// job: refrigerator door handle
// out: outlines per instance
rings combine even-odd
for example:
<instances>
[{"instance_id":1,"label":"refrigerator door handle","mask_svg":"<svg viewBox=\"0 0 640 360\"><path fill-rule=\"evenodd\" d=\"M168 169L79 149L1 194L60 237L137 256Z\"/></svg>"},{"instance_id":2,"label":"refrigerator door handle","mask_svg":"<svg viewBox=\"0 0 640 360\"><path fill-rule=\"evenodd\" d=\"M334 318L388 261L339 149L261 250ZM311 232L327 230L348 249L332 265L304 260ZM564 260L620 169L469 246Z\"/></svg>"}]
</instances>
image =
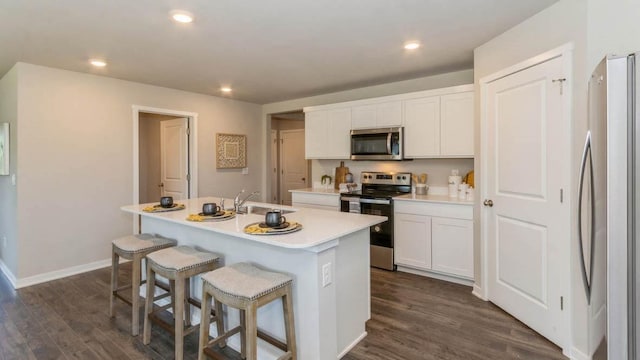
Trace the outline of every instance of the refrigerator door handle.
<instances>
[{"instance_id":1,"label":"refrigerator door handle","mask_svg":"<svg viewBox=\"0 0 640 360\"><path fill-rule=\"evenodd\" d=\"M593 265L594 253L593 255L595 235L594 232L595 201L594 196L594 184L593 163L591 155L591 133L589 130L587 133L581 162L579 179L577 224L578 226L578 240L580 252L581 273L588 303L590 303L591 293L591 282L593 270ZM584 186L585 171L587 167L587 159L589 162L590 188L591 218L589 223L590 237L590 246L589 275L587 272L584 251L582 228L582 202Z\"/></svg>"}]
</instances>

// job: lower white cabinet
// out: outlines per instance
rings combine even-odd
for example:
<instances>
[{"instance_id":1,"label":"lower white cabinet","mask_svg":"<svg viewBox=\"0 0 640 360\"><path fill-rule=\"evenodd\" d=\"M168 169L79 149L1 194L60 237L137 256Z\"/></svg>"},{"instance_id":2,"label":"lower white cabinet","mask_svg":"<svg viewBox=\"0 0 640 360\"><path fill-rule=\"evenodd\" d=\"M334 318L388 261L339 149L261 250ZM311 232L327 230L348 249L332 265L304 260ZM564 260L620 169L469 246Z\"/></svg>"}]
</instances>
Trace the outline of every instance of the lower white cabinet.
<instances>
[{"instance_id":1,"label":"lower white cabinet","mask_svg":"<svg viewBox=\"0 0 640 360\"><path fill-rule=\"evenodd\" d=\"M432 269L441 272L469 278L473 278L473 224L471 220L467 220L444 218L433 217L431 225L431 235Z\"/></svg>"},{"instance_id":2,"label":"lower white cabinet","mask_svg":"<svg viewBox=\"0 0 640 360\"><path fill-rule=\"evenodd\" d=\"M473 279L474 275L473 256L473 232L472 207L462 205L396 201L394 216L395 265L467 279Z\"/></svg>"},{"instance_id":3,"label":"lower white cabinet","mask_svg":"<svg viewBox=\"0 0 640 360\"><path fill-rule=\"evenodd\" d=\"M292 195L292 207L301 207L312 208L336 211L340 211L340 199L339 194L327 193L318 193L310 191L309 192L297 191L291 191Z\"/></svg>"},{"instance_id":4,"label":"lower white cabinet","mask_svg":"<svg viewBox=\"0 0 640 360\"><path fill-rule=\"evenodd\" d=\"M430 216L396 213L394 217L394 237L395 241L394 245L395 261L396 265L404 265L426 269L430 269L432 265L432 255L431 236L432 224Z\"/></svg>"}]
</instances>

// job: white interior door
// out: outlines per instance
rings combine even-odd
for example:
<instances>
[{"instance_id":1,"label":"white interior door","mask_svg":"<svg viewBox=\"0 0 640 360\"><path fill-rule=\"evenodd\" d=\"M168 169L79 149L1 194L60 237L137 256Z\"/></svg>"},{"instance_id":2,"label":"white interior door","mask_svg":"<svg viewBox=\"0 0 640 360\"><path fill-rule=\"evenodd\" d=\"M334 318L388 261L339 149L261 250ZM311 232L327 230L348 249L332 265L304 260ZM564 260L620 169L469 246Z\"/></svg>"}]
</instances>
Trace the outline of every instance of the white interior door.
<instances>
[{"instance_id":1,"label":"white interior door","mask_svg":"<svg viewBox=\"0 0 640 360\"><path fill-rule=\"evenodd\" d=\"M189 171L188 164L188 133L187 135L188 122L188 118L179 118L177 119L162 121L160 126L161 142L161 180L162 196L171 196L176 200L185 199L189 197L188 190L188 175Z\"/></svg>"},{"instance_id":2,"label":"white interior door","mask_svg":"<svg viewBox=\"0 0 640 360\"><path fill-rule=\"evenodd\" d=\"M308 181L308 163L305 157L305 129L298 129L296 130L284 130L280 131L280 138L281 142L280 151L281 179L281 189L280 193L281 203L285 205L291 205L292 201L291 194L288 190L306 188Z\"/></svg>"},{"instance_id":3,"label":"white interior door","mask_svg":"<svg viewBox=\"0 0 640 360\"><path fill-rule=\"evenodd\" d=\"M489 83L486 89L486 118L483 141L487 144L487 153L483 158L486 174L485 222L488 248L488 294L490 300L559 346L563 346L565 331L561 302L569 295L568 284L565 280L569 270L569 204L562 200L561 193L568 183L567 169L570 167L568 121L563 115L562 83L556 80L564 78L562 56L511 74Z\"/></svg>"},{"instance_id":4,"label":"white interior door","mask_svg":"<svg viewBox=\"0 0 640 360\"><path fill-rule=\"evenodd\" d=\"M278 130L271 130L271 169L272 167L271 176L271 203L279 203L278 194L278 189L279 185L278 180Z\"/></svg>"}]
</instances>

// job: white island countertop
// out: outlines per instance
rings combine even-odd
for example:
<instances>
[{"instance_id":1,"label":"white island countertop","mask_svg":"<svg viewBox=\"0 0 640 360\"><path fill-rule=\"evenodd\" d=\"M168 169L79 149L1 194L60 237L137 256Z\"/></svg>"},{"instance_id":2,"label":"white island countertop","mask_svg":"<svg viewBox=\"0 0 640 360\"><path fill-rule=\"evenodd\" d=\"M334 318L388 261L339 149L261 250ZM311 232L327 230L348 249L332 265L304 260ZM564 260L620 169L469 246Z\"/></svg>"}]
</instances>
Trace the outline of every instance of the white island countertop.
<instances>
[{"instance_id":1,"label":"white island countertop","mask_svg":"<svg viewBox=\"0 0 640 360\"><path fill-rule=\"evenodd\" d=\"M193 199L174 201L187 207L183 210L152 213L143 211L142 209L155 203L122 206L121 210L151 218L155 218L195 228L202 229L279 247L295 249L307 249L311 251L317 251L327 246L331 246L331 242L343 236L385 221L387 217L338 212L307 208L296 208L274 204L248 202L244 205L282 209L293 211L284 215L287 219L302 224L302 230L288 234L278 235L253 235L247 234L243 231L244 227L250 224L264 221L264 215L252 214L237 214L234 219L214 222L197 222L187 221L186 217L190 214L197 214L201 212L202 204L208 202L215 202L219 204L220 197L207 197ZM225 204L232 204L233 200L225 199Z\"/></svg>"}]
</instances>

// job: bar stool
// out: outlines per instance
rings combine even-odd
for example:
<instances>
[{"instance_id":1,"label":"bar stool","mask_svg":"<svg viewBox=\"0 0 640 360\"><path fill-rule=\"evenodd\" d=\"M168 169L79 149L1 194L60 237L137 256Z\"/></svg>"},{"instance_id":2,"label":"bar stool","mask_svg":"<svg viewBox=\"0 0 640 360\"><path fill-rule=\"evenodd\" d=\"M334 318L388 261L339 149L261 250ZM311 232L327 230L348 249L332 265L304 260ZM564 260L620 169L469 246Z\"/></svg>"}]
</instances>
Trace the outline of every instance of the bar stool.
<instances>
[{"instance_id":1,"label":"bar stool","mask_svg":"<svg viewBox=\"0 0 640 360\"><path fill-rule=\"evenodd\" d=\"M220 261L220 256L214 253L200 251L187 246L178 246L160 250L147 255L147 277L148 281L143 334L143 343L146 345L150 343L152 322L156 323L166 330L174 334L175 342L175 360L181 360L183 356L184 337L199 328L191 325L191 317L190 306L192 305L200 307L200 303L190 297L190 277L216 269ZM172 291L173 302L154 310L153 293L156 274L175 282ZM157 313L173 306L174 326L161 319ZM201 312L201 318L210 321L218 321L218 316L213 316L210 320L209 315L211 313L210 309Z\"/></svg>"},{"instance_id":2,"label":"bar stool","mask_svg":"<svg viewBox=\"0 0 640 360\"><path fill-rule=\"evenodd\" d=\"M210 311L212 296L215 302L216 313L222 314L222 304L236 308L240 310L240 325L224 333L220 330L224 328L222 316L218 318L218 336L209 342L209 322L205 319L201 320L198 360L205 360L205 355L212 356L213 351L209 347L219 343L224 348L226 339L235 334L240 332L241 342L241 355L243 359L257 360L257 338L259 337L284 351L284 355L280 356L278 360L290 359L297 360L293 307L292 302L292 278L284 274L262 270L249 263L237 263L232 265L215 270L202 276L203 284L203 311ZM286 344L258 330L257 325L257 308L267 304L282 297L286 337Z\"/></svg>"},{"instance_id":3,"label":"bar stool","mask_svg":"<svg viewBox=\"0 0 640 360\"><path fill-rule=\"evenodd\" d=\"M173 246L177 243L175 240L164 238L156 235L148 234L140 234L136 235L131 235L116 239L112 241L112 260L110 310L109 313L111 318L115 316L115 300L117 298L132 306L132 311L131 332L132 336L137 336L139 332L140 289L140 285L147 282L141 280L142 259L148 254L154 251ZM131 284L122 287L118 287L119 262L120 257L132 261L132 275ZM131 287L131 301L123 297L119 292ZM162 287L167 291L170 289ZM165 297L162 294L160 298Z\"/></svg>"}]
</instances>

